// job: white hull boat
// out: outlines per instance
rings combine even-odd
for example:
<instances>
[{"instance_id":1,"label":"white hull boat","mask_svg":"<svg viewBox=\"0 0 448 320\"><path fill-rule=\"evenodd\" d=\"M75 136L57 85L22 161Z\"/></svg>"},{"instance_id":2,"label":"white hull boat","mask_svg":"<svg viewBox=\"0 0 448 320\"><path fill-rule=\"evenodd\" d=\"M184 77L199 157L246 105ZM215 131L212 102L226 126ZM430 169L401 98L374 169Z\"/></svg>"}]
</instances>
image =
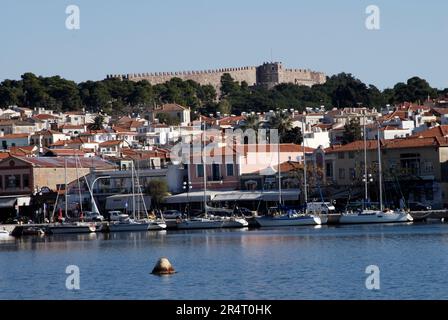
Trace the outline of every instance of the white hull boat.
<instances>
[{"instance_id":1,"label":"white hull boat","mask_svg":"<svg viewBox=\"0 0 448 320\"><path fill-rule=\"evenodd\" d=\"M162 220L158 220L144 219L146 220L136 221L139 222L148 223L148 229L146 230L153 231L157 231L164 230L167 228L167 224L163 221Z\"/></svg>"},{"instance_id":2,"label":"white hull boat","mask_svg":"<svg viewBox=\"0 0 448 320\"><path fill-rule=\"evenodd\" d=\"M7 239L11 238L11 237L8 231L4 230L0 230L0 239Z\"/></svg>"},{"instance_id":3,"label":"white hull boat","mask_svg":"<svg viewBox=\"0 0 448 320\"><path fill-rule=\"evenodd\" d=\"M280 215L276 216L263 216L255 218L258 224L262 227L273 227L294 226L318 225L322 223L320 218L315 216L309 215Z\"/></svg>"},{"instance_id":4,"label":"white hull boat","mask_svg":"<svg viewBox=\"0 0 448 320\"><path fill-rule=\"evenodd\" d=\"M358 224L381 223L411 222L413 219L407 212L401 211L390 211L384 212L376 210L365 210L359 213L343 213L340 218L339 221L340 224Z\"/></svg>"},{"instance_id":5,"label":"white hull boat","mask_svg":"<svg viewBox=\"0 0 448 320\"><path fill-rule=\"evenodd\" d=\"M68 234L87 233L96 232L96 228L95 224L83 223L69 223L67 224L56 224L48 226L48 231L52 234Z\"/></svg>"},{"instance_id":6,"label":"white hull boat","mask_svg":"<svg viewBox=\"0 0 448 320\"><path fill-rule=\"evenodd\" d=\"M111 232L122 232L141 231L148 231L148 228L150 224L147 222L125 222L120 221L116 222L111 222L108 227L108 231Z\"/></svg>"},{"instance_id":7,"label":"white hull boat","mask_svg":"<svg viewBox=\"0 0 448 320\"><path fill-rule=\"evenodd\" d=\"M221 220L216 220L205 218L191 218L193 219L189 219L183 220L177 223L177 229L183 230L194 229L213 229L222 228L223 226L223 221Z\"/></svg>"},{"instance_id":8,"label":"white hull boat","mask_svg":"<svg viewBox=\"0 0 448 320\"><path fill-rule=\"evenodd\" d=\"M249 223L244 218L226 217L222 219L222 223L223 221L222 228L241 228L248 227Z\"/></svg>"}]
</instances>

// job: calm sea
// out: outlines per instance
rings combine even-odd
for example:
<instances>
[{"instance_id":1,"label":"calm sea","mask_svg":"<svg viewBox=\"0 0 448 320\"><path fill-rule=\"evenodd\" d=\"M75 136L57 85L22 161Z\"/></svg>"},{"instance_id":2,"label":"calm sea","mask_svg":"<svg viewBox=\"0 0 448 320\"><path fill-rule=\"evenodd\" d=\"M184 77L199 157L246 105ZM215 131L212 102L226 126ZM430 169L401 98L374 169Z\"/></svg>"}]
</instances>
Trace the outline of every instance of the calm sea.
<instances>
[{"instance_id":1,"label":"calm sea","mask_svg":"<svg viewBox=\"0 0 448 320\"><path fill-rule=\"evenodd\" d=\"M45 237L29 237L8 241L0 241L0 299L448 299L448 224L399 224L387 225L323 227L305 227L246 230L175 231L80 235L65 235ZM162 277L151 275L151 271L158 257L168 257L177 271L175 275ZM80 290L70 290L66 289L66 268L70 265L78 266L80 273ZM370 290L366 289L366 267L370 265L378 266L380 290Z\"/></svg>"}]
</instances>

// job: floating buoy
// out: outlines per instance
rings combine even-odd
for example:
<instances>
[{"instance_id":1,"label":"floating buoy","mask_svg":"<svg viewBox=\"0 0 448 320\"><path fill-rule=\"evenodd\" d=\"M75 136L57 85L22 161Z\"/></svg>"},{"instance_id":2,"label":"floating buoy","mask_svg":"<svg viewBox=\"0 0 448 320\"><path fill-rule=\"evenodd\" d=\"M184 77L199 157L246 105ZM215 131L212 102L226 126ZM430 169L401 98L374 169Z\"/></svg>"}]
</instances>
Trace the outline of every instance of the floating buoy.
<instances>
[{"instance_id":1,"label":"floating buoy","mask_svg":"<svg viewBox=\"0 0 448 320\"><path fill-rule=\"evenodd\" d=\"M173 267L168 259L164 257L161 257L157 262L152 271L152 274L159 275L168 275L176 273Z\"/></svg>"}]
</instances>

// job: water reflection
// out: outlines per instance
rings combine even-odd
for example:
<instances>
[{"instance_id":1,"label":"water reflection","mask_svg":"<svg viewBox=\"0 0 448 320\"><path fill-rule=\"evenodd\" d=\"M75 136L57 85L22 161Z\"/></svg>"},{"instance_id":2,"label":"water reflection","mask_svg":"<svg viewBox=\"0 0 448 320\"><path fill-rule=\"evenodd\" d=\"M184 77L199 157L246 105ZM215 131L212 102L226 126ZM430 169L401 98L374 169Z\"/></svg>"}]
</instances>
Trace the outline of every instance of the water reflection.
<instances>
[{"instance_id":1,"label":"water reflection","mask_svg":"<svg viewBox=\"0 0 448 320\"><path fill-rule=\"evenodd\" d=\"M10 298L109 299L347 299L393 298L438 299L446 298L446 285L439 275L448 271L448 226L441 224L415 224L383 225L299 227L268 229L167 231L69 235L58 235L46 237L28 237L0 242L0 279L2 283L0 299ZM381 268L382 291L373 293L364 288L365 267L371 264L377 264ZM80 267L82 291L76 293L65 291L65 267L71 263ZM155 262L162 256L168 257L178 273L171 277L155 277L150 274Z\"/></svg>"}]
</instances>

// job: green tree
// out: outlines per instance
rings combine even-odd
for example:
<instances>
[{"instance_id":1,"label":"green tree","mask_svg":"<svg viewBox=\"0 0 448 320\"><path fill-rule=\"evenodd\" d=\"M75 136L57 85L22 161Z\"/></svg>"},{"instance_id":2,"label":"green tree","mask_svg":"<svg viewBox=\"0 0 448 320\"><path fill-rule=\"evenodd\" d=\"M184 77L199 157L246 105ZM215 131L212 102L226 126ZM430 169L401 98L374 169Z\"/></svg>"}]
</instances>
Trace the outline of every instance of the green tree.
<instances>
[{"instance_id":1,"label":"green tree","mask_svg":"<svg viewBox=\"0 0 448 320\"><path fill-rule=\"evenodd\" d=\"M286 133L292 129L292 120L288 113L278 112L274 115L270 117L268 125L270 129L277 129L279 135L280 141L282 141L283 137Z\"/></svg>"},{"instance_id":2,"label":"green tree","mask_svg":"<svg viewBox=\"0 0 448 320\"><path fill-rule=\"evenodd\" d=\"M151 198L151 202L153 207L157 209L161 206L160 205L168 195L168 186L166 180L156 179L150 181L146 188L146 192Z\"/></svg>"},{"instance_id":3,"label":"green tree","mask_svg":"<svg viewBox=\"0 0 448 320\"><path fill-rule=\"evenodd\" d=\"M103 115L99 114L94 118L94 122L90 124L88 126L90 130L100 130L104 128L103 126L104 122L105 119Z\"/></svg>"},{"instance_id":4,"label":"green tree","mask_svg":"<svg viewBox=\"0 0 448 320\"><path fill-rule=\"evenodd\" d=\"M246 116L242 124L241 123L241 128L242 130L246 130L251 129L257 132L260 126L260 123L259 118L257 115L253 114Z\"/></svg>"},{"instance_id":5,"label":"green tree","mask_svg":"<svg viewBox=\"0 0 448 320\"><path fill-rule=\"evenodd\" d=\"M240 88L238 82L234 81L234 80L229 73L224 73L221 77L221 81L220 79L221 85L220 89L221 91L221 98L224 98L228 96L237 94L239 92Z\"/></svg>"},{"instance_id":6,"label":"green tree","mask_svg":"<svg viewBox=\"0 0 448 320\"><path fill-rule=\"evenodd\" d=\"M172 116L168 114L164 113L158 113L156 117L159 121L161 123L165 124L169 126L177 126L180 124L180 120L178 117Z\"/></svg>"},{"instance_id":7,"label":"green tree","mask_svg":"<svg viewBox=\"0 0 448 320\"><path fill-rule=\"evenodd\" d=\"M291 129L285 132L286 133L282 136L281 137L281 143L285 143L302 144L303 140L303 137L301 129L297 127L295 127Z\"/></svg>"},{"instance_id":8,"label":"green tree","mask_svg":"<svg viewBox=\"0 0 448 320\"><path fill-rule=\"evenodd\" d=\"M344 130L342 138L342 142L343 144L347 144L362 139L362 136L360 122L358 118L353 118L355 119L352 119L344 126Z\"/></svg>"},{"instance_id":9,"label":"green tree","mask_svg":"<svg viewBox=\"0 0 448 320\"><path fill-rule=\"evenodd\" d=\"M232 112L232 107L230 103L227 99L222 99L219 103L217 107L217 110L222 114L220 115L231 114Z\"/></svg>"}]
</instances>

